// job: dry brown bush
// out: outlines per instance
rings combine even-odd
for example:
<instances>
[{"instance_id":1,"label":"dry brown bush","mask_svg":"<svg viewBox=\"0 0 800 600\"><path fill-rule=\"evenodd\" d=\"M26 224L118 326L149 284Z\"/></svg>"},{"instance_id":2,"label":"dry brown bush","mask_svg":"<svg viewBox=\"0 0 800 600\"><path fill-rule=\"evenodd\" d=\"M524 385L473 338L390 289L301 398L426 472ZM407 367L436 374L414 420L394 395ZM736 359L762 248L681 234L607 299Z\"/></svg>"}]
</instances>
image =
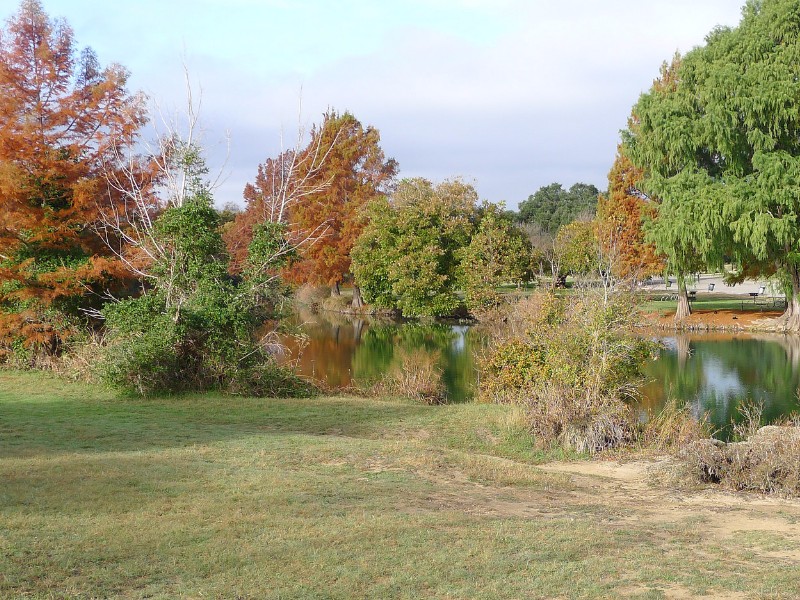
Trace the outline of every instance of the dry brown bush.
<instances>
[{"instance_id":1,"label":"dry brown bush","mask_svg":"<svg viewBox=\"0 0 800 600\"><path fill-rule=\"evenodd\" d=\"M321 304L321 309L325 311L342 313L352 311L352 296L340 294L342 295L332 295L324 299Z\"/></svg>"},{"instance_id":2,"label":"dry brown bush","mask_svg":"<svg viewBox=\"0 0 800 600\"><path fill-rule=\"evenodd\" d=\"M699 420L692 414L688 405L680 403L677 399L672 399L656 414L650 417L647 422L643 424L639 436L639 444L644 449L660 452L676 452L699 440L706 439L711 436L710 427L706 419Z\"/></svg>"},{"instance_id":3,"label":"dry brown bush","mask_svg":"<svg viewBox=\"0 0 800 600\"><path fill-rule=\"evenodd\" d=\"M625 403L617 399L605 397L594 397L584 391L573 388L549 387L527 397L526 412L531 433L542 443L552 443L578 452L593 454L622 446L632 441L634 434L634 421L630 410Z\"/></svg>"},{"instance_id":4,"label":"dry brown bush","mask_svg":"<svg viewBox=\"0 0 800 600\"><path fill-rule=\"evenodd\" d=\"M719 484L729 489L792 496L800 496L800 424L796 423L788 425L775 425L762 427L744 441L728 443L708 439L695 442L685 449L682 455L696 476L703 482Z\"/></svg>"},{"instance_id":5,"label":"dry brown bush","mask_svg":"<svg viewBox=\"0 0 800 600\"><path fill-rule=\"evenodd\" d=\"M389 395L405 397L421 401L430 404L444 404L447 400L446 388L442 380L441 354L437 351L430 351L423 349L406 350L401 348L397 352L395 360L382 379L373 385L373 393L379 395Z\"/></svg>"},{"instance_id":6,"label":"dry brown bush","mask_svg":"<svg viewBox=\"0 0 800 600\"><path fill-rule=\"evenodd\" d=\"M324 301L331 296L331 288L327 286L315 286L307 284L297 289L294 295L295 300L299 303L310 307L316 310L322 307Z\"/></svg>"}]
</instances>

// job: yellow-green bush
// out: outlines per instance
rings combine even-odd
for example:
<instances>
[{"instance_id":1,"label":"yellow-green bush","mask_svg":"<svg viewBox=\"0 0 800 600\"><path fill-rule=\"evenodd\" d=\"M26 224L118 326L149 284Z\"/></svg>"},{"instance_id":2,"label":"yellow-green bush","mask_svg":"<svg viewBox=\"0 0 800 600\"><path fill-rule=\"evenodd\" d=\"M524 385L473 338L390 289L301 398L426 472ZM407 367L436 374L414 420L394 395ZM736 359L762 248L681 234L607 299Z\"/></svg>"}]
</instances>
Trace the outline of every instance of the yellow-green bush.
<instances>
[{"instance_id":1,"label":"yellow-green bush","mask_svg":"<svg viewBox=\"0 0 800 600\"><path fill-rule=\"evenodd\" d=\"M632 333L636 310L630 295L588 289L579 296L560 298L551 293L541 292L512 306L506 319L507 325L495 338L482 362L480 394L484 401L521 403L526 406L531 430L540 443L564 445L580 451L593 453L635 439L637 425L625 402L633 395L641 366L654 349L654 344Z\"/></svg>"}]
</instances>

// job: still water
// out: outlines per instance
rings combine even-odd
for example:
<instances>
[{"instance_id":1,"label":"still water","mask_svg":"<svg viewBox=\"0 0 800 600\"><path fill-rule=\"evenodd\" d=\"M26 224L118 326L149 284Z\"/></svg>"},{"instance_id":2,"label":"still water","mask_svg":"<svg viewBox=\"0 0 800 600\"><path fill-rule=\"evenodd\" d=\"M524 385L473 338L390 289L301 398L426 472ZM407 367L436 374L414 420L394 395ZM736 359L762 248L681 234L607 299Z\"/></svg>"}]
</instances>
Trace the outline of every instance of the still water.
<instances>
[{"instance_id":1,"label":"still water","mask_svg":"<svg viewBox=\"0 0 800 600\"><path fill-rule=\"evenodd\" d=\"M696 417L705 414L714 427L723 431L737 415L736 407L745 399L764 403L764 420L770 422L800 409L797 394L800 383L800 337L772 335L694 334L660 338L665 346L657 359L646 366L640 409L643 413L658 410L671 397L687 401ZM302 334L301 338L285 337L282 342L288 347L287 360L295 360L299 373L322 382L333 389L368 385L389 370L398 368L404 356L411 351L429 351L439 363L450 402L466 401L474 397L478 378L477 361L486 340L478 331L463 325L403 323L366 319L354 319L334 314L298 313L293 320Z\"/></svg>"},{"instance_id":2,"label":"still water","mask_svg":"<svg viewBox=\"0 0 800 600\"><path fill-rule=\"evenodd\" d=\"M728 437L731 421L740 418L737 408L743 400L763 404L763 421L773 422L790 413L799 411L798 390L800 386L800 337L783 335L733 334L684 334L660 339L665 346L657 360L648 364L645 369L646 381L642 388L642 407L651 411L659 409L670 397L680 399L688 403L697 418L705 415L712 426L720 431L719 437Z\"/></svg>"}]
</instances>

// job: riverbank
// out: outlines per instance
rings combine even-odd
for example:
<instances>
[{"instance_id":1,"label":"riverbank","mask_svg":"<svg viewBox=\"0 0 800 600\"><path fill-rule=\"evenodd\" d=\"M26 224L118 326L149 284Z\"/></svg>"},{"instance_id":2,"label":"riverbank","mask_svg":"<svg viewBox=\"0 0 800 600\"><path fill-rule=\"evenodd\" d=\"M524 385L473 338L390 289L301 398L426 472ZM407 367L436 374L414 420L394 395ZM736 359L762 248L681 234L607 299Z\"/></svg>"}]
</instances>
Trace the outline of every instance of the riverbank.
<instances>
[{"instance_id":1,"label":"riverbank","mask_svg":"<svg viewBox=\"0 0 800 600\"><path fill-rule=\"evenodd\" d=\"M661 310L648 312L644 312L641 325L664 330L709 331L719 331L738 332L742 331L765 332L783 332L782 326L777 320L784 312L779 310L761 310L712 309L704 310L695 310L689 317L677 322L674 317L674 310L668 311Z\"/></svg>"},{"instance_id":2,"label":"riverbank","mask_svg":"<svg viewBox=\"0 0 800 600\"><path fill-rule=\"evenodd\" d=\"M351 598L483 597L790 598L800 597L800 503L678 485L669 462L653 459L626 462L549 462L558 457L534 451L515 406L467 404L431 407L387 398L324 397L301 400L250 399L197 395L143 400L118 397L97 388L60 381L38 373L0 373L0 524L0 597L166 597Z\"/></svg>"}]
</instances>

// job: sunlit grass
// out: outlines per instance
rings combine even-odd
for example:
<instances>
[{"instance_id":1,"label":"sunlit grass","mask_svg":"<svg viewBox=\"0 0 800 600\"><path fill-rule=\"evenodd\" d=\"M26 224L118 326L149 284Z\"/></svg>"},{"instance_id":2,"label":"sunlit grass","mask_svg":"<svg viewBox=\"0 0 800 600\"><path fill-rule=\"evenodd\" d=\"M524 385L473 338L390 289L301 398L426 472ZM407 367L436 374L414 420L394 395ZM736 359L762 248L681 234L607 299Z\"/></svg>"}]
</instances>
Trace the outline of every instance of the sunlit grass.
<instances>
[{"instance_id":1,"label":"sunlit grass","mask_svg":"<svg viewBox=\"0 0 800 600\"><path fill-rule=\"evenodd\" d=\"M265 400L207 395L145 400L120 398L93 388L26 373L0 373L0 597L7 598L514 598L527 597L606 598L619 597L662 598L674 585L698 595L709 590L775 589L774 598L800 595L800 573L762 559L741 570L742 555L707 538L697 523L662 525L619 518L613 508L571 500L572 485L566 476L542 473L534 464L549 457L536 452L511 407L473 404L434 407L387 399L326 397L309 400Z\"/></svg>"}]
</instances>

